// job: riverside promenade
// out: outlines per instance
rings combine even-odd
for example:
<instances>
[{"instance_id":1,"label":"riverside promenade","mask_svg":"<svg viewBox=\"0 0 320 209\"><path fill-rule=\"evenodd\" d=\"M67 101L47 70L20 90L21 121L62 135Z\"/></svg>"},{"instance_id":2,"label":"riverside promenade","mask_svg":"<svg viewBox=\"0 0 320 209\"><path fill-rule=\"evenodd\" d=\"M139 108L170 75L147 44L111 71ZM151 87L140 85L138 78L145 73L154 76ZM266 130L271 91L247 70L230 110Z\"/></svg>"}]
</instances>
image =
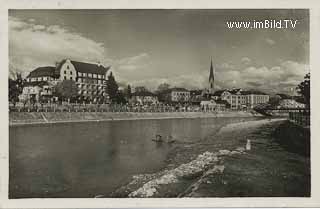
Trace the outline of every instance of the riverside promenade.
<instances>
[{"instance_id":1,"label":"riverside promenade","mask_svg":"<svg viewBox=\"0 0 320 209\"><path fill-rule=\"evenodd\" d=\"M102 121L125 120L155 119L185 118L201 118L224 117L247 117L262 116L253 112L235 111L224 111L222 112L9 112L9 125L22 125L35 124L58 123L77 122Z\"/></svg>"}]
</instances>

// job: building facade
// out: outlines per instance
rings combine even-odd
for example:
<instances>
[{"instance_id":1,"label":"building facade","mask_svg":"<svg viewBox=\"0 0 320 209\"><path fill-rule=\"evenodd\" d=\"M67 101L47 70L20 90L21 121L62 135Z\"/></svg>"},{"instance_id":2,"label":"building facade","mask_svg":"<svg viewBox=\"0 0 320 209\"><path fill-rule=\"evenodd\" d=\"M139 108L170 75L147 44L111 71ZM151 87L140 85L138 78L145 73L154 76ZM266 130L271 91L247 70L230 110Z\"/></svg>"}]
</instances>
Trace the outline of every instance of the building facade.
<instances>
[{"instance_id":1,"label":"building facade","mask_svg":"<svg viewBox=\"0 0 320 209\"><path fill-rule=\"evenodd\" d=\"M165 102L172 103L170 102L177 103L186 103L190 101L190 91L184 88L172 88L160 93L162 94L161 96Z\"/></svg>"},{"instance_id":2,"label":"building facade","mask_svg":"<svg viewBox=\"0 0 320 209\"><path fill-rule=\"evenodd\" d=\"M149 104L147 105L153 104L157 104L158 102L158 97L154 94L148 91L143 91L145 92L137 92L133 93L131 97L131 101L134 103L138 103L143 105L144 104Z\"/></svg>"},{"instance_id":3,"label":"building facade","mask_svg":"<svg viewBox=\"0 0 320 209\"><path fill-rule=\"evenodd\" d=\"M241 89L233 89L231 90L220 90L216 92L213 96L216 100L219 99L226 101L230 104L230 108L233 109L251 109L260 104L264 104L269 102L269 95L263 92L257 91L245 91Z\"/></svg>"},{"instance_id":4,"label":"building facade","mask_svg":"<svg viewBox=\"0 0 320 209\"><path fill-rule=\"evenodd\" d=\"M48 96L52 95L55 86L59 82L66 80L73 80L76 84L78 88L78 100L83 101L100 102L104 101L107 96L106 91L107 80L106 79L106 74L110 67L105 67L99 64L88 63L69 60L69 59L63 60L54 67L50 66L44 67L40 67L30 72L26 79L28 84L28 88L38 86L33 82L46 82L46 86L42 86L44 94Z\"/></svg>"}]
</instances>

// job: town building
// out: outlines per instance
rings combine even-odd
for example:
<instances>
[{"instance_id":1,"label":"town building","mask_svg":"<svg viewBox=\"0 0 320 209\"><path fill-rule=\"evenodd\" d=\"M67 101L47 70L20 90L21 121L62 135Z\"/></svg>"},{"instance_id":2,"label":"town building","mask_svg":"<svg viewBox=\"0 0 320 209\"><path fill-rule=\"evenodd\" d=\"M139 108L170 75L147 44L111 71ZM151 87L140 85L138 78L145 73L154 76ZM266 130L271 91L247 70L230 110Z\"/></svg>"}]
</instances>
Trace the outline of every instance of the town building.
<instances>
[{"instance_id":1,"label":"town building","mask_svg":"<svg viewBox=\"0 0 320 209\"><path fill-rule=\"evenodd\" d=\"M30 72L26 79L29 84L27 89L30 89L23 92L28 92L33 85L36 88L35 82L46 82L47 86L41 86L41 88L45 87L43 92L49 91L47 95L52 95L52 89L58 82L62 82L64 80L73 80L77 84L78 90L78 100L80 101L103 102L107 96L105 92L106 92L106 84L107 86L106 74L110 67L105 67L100 64L88 63L75 61L67 59L64 59L54 67L52 66L40 67Z\"/></svg>"},{"instance_id":2,"label":"town building","mask_svg":"<svg viewBox=\"0 0 320 209\"><path fill-rule=\"evenodd\" d=\"M293 99L281 99L279 103L278 108L305 108L305 104L301 103L298 102Z\"/></svg>"},{"instance_id":3,"label":"town building","mask_svg":"<svg viewBox=\"0 0 320 209\"><path fill-rule=\"evenodd\" d=\"M217 111L224 111L226 108L226 104L225 102L220 100L216 101L212 99L208 100L202 100L200 104L201 110L206 112Z\"/></svg>"},{"instance_id":4,"label":"town building","mask_svg":"<svg viewBox=\"0 0 320 209\"><path fill-rule=\"evenodd\" d=\"M216 100L220 99L226 101L230 104L230 108L233 109L251 109L257 106L255 105L268 103L269 99L269 95L263 92L259 91L252 91L254 90L249 91L245 91L240 88L238 89L234 89L230 90L226 89L227 90L221 90L217 91L213 94L213 98Z\"/></svg>"},{"instance_id":5,"label":"town building","mask_svg":"<svg viewBox=\"0 0 320 209\"><path fill-rule=\"evenodd\" d=\"M144 104L149 104L147 105L153 104L157 104L158 102L158 97L156 95L151 92L147 91L144 91L140 92L136 92L132 93L131 98L131 102L135 103Z\"/></svg>"},{"instance_id":6,"label":"town building","mask_svg":"<svg viewBox=\"0 0 320 209\"><path fill-rule=\"evenodd\" d=\"M186 103L190 101L190 91L184 88L179 88L175 87L161 92L161 97L164 102L171 103Z\"/></svg>"}]
</instances>

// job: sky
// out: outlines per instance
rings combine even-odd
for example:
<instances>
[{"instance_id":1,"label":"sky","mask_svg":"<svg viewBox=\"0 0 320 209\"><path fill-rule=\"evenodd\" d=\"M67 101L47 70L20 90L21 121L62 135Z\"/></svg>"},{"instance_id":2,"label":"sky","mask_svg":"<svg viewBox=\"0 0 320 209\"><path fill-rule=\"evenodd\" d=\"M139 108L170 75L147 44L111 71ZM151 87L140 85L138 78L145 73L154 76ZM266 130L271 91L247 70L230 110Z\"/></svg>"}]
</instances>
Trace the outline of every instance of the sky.
<instances>
[{"instance_id":1,"label":"sky","mask_svg":"<svg viewBox=\"0 0 320 209\"><path fill-rule=\"evenodd\" d=\"M145 86L151 90L155 90L159 84L166 82L172 86L194 89L207 88L211 58L215 69L215 89L238 87L239 88L260 90L269 93L292 93L292 88L302 81L305 74L309 72L309 10L169 10L125 10L9 10L9 73L21 72L26 76L29 72L40 66L54 66L56 62L66 58L78 61L100 63L106 66L111 66L111 70L115 76L117 81L123 85L140 86ZM248 21L281 20L285 19L298 20L295 28L279 29L231 29L227 27L226 21Z\"/></svg>"}]
</instances>

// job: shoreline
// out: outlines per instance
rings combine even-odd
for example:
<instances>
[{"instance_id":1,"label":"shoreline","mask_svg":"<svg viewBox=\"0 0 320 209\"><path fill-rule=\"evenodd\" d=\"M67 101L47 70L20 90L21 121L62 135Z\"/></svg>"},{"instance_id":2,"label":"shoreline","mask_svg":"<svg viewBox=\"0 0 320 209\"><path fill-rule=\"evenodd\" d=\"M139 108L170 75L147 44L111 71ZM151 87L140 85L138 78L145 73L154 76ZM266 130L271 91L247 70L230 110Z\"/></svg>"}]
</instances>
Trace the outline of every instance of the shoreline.
<instances>
[{"instance_id":1,"label":"shoreline","mask_svg":"<svg viewBox=\"0 0 320 209\"><path fill-rule=\"evenodd\" d=\"M177 145L179 149L175 150L169 161L168 165L159 171L154 173L142 173L132 176L131 181L124 184L111 193L98 196L104 198L110 197L121 198L127 197L136 198L155 198L164 197L168 198L195 197L256 197L265 196L306 197L310 196L310 190L308 169L310 169L308 161L308 155L303 155L285 147L283 144L292 144L292 137L298 134L291 134L290 140L281 141L288 136L280 136L282 140L275 142L273 137L275 132L290 122L285 119L277 118L275 119L265 119L257 121L252 121L240 122L223 126L218 132L216 137L226 139L233 138L240 133L245 133L244 137L240 137L236 142L227 146L220 146L204 142L205 146L198 143L193 144L192 150L188 150L182 145ZM253 134L259 137L252 140L249 151L246 144L246 138ZM297 180L304 183L297 186L293 185L288 189L282 189L290 182L294 182ZM287 133L292 133L291 127L287 128L283 131ZM179 155L184 155L184 159L178 158L175 153L179 153ZM278 191L273 195L269 192L274 190ZM235 177L235 175L241 179L239 182ZM282 172L274 172L281 168ZM257 132L257 130L264 130L264 132ZM299 188L303 188L301 191L297 192ZM264 191L264 187L270 189ZM251 181L251 179L256 179L256 181Z\"/></svg>"},{"instance_id":2,"label":"shoreline","mask_svg":"<svg viewBox=\"0 0 320 209\"><path fill-rule=\"evenodd\" d=\"M217 113L195 112L159 112L149 113L117 112L15 112L9 113L9 127L21 126L32 125L51 124L66 123L73 123L96 122L116 121L133 120L150 120L165 119L202 118L244 117L264 117L259 114L253 114L250 112L246 112L238 111L236 112L221 112Z\"/></svg>"}]
</instances>

